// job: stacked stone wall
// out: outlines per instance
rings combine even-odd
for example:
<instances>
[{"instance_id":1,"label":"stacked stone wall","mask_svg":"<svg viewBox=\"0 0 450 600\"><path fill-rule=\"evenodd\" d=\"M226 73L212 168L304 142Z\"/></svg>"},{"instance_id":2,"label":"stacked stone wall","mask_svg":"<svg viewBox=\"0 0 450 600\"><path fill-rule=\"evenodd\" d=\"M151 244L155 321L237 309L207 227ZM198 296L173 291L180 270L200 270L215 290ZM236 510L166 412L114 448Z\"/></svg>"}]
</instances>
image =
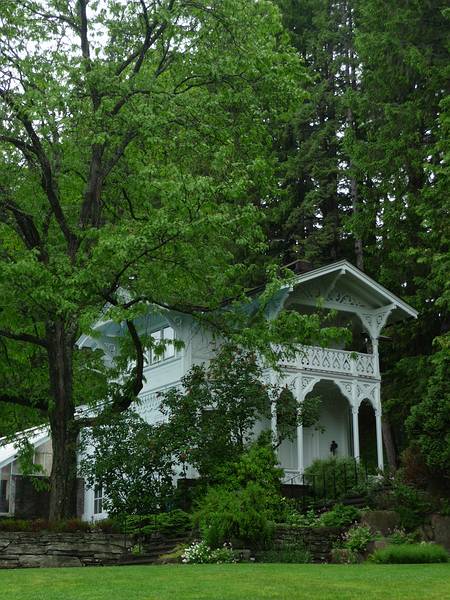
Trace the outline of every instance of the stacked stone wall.
<instances>
[{"instance_id":1,"label":"stacked stone wall","mask_svg":"<svg viewBox=\"0 0 450 600\"><path fill-rule=\"evenodd\" d=\"M130 554L134 541L130 537L119 534L90 533L6 532L0 531L0 568L37 567L56 567L108 565L117 564Z\"/></svg>"},{"instance_id":2,"label":"stacked stone wall","mask_svg":"<svg viewBox=\"0 0 450 600\"><path fill-rule=\"evenodd\" d=\"M341 528L329 527L314 527L309 528L285 525L277 525L274 534L274 544L275 548L281 549L285 547L301 544L307 548L311 554L313 562L330 562L333 544L341 537L345 530Z\"/></svg>"}]
</instances>

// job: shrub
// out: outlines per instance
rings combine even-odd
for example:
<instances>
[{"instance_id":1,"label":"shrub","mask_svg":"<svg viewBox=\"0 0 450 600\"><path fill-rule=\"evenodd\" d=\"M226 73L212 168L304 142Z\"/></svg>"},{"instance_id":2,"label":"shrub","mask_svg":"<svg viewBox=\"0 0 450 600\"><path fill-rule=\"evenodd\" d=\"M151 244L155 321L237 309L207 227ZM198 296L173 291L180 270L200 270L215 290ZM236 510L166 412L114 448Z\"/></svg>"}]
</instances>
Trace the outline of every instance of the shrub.
<instances>
[{"instance_id":1,"label":"shrub","mask_svg":"<svg viewBox=\"0 0 450 600\"><path fill-rule=\"evenodd\" d=\"M387 564L389 563L396 564L419 563L441 563L448 562L448 553L442 546L430 543L423 543L419 544L413 544L393 545L377 550L370 559L377 563Z\"/></svg>"},{"instance_id":2,"label":"shrub","mask_svg":"<svg viewBox=\"0 0 450 600\"><path fill-rule=\"evenodd\" d=\"M372 540L373 536L369 527L365 526L354 526L348 530L344 536L343 547L355 553L360 554L366 550L368 543Z\"/></svg>"},{"instance_id":3,"label":"shrub","mask_svg":"<svg viewBox=\"0 0 450 600\"><path fill-rule=\"evenodd\" d=\"M309 509L305 514L298 512L300 511L292 510L285 514L285 522L288 524L300 527L319 527L321 524L321 517L318 516L313 509Z\"/></svg>"},{"instance_id":4,"label":"shrub","mask_svg":"<svg viewBox=\"0 0 450 600\"><path fill-rule=\"evenodd\" d=\"M244 489L230 490L221 485L211 488L199 505L195 518L206 541L211 547L216 548L231 540L239 540L252 546L262 546L269 541L273 528L268 518L270 514L265 488L254 482L250 482Z\"/></svg>"},{"instance_id":5,"label":"shrub","mask_svg":"<svg viewBox=\"0 0 450 600\"><path fill-rule=\"evenodd\" d=\"M347 548L337 547L332 549L331 556L332 554L332 562L342 564L356 564L361 560L357 552L354 551Z\"/></svg>"},{"instance_id":6,"label":"shrub","mask_svg":"<svg viewBox=\"0 0 450 600\"><path fill-rule=\"evenodd\" d=\"M391 534L388 539L390 544L400 545L417 543L418 539L418 535L414 533L406 533L404 529L395 529Z\"/></svg>"},{"instance_id":7,"label":"shrub","mask_svg":"<svg viewBox=\"0 0 450 600\"><path fill-rule=\"evenodd\" d=\"M393 485L393 494L395 502L395 510L399 513L401 526L407 530L413 530L423 523L425 515L432 511L432 506L428 495L424 492L404 483L397 479Z\"/></svg>"},{"instance_id":8,"label":"shrub","mask_svg":"<svg viewBox=\"0 0 450 600\"><path fill-rule=\"evenodd\" d=\"M14 532L23 531L28 531L29 522L24 520L8 519L4 519L0 520L0 531L16 531Z\"/></svg>"},{"instance_id":9,"label":"shrub","mask_svg":"<svg viewBox=\"0 0 450 600\"><path fill-rule=\"evenodd\" d=\"M38 531L47 530L58 533L65 533L88 532L91 530L91 523L76 518L72 519L50 522L43 519L29 522L33 531Z\"/></svg>"},{"instance_id":10,"label":"shrub","mask_svg":"<svg viewBox=\"0 0 450 600\"><path fill-rule=\"evenodd\" d=\"M14 519L6 519L4 520L0 520L0 531L17 531L29 532L52 531L58 533L86 532L91 530L91 524L79 519L73 519L57 521L52 522L45 519L26 520Z\"/></svg>"},{"instance_id":11,"label":"shrub","mask_svg":"<svg viewBox=\"0 0 450 600\"><path fill-rule=\"evenodd\" d=\"M441 503L439 509L439 513L444 516L450 516L450 500L446 498L445 499L441 499Z\"/></svg>"},{"instance_id":12,"label":"shrub","mask_svg":"<svg viewBox=\"0 0 450 600\"><path fill-rule=\"evenodd\" d=\"M218 563L216 564L225 563L231 563L238 562L231 546L228 544L220 548L214 550L204 541L200 542L195 542L185 549L181 557L183 563L203 564Z\"/></svg>"},{"instance_id":13,"label":"shrub","mask_svg":"<svg viewBox=\"0 0 450 600\"><path fill-rule=\"evenodd\" d=\"M324 460L315 460L305 471L305 482L312 488L312 492L316 498L324 499L329 498L339 498L345 496L346 493L352 490L365 488L366 482L366 474L361 464L356 462L353 458L331 458Z\"/></svg>"},{"instance_id":14,"label":"shrub","mask_svg":"<svg viewBox=\"0 0 450 600\"><path fill-rule=\"evenodd\" d=\"M128 533L144 535L150 535L154 533L161 533L165 535L178 535L188 533L192 528L192 520L191 515L179 509L174 510L166 513L160 513L145 515L131 515L127 516L122 527Z\"/></svg>"},{"instance_id":15,"label":"shrub","mask_svg":"<svg viewBox=\"0 0 450 600\"><path fill-rule=\"evenodd\" d=\"M97 521L93 524L93 530L98 531L105 533L121 533L122 529L120 524L116 519L106 518L101 520Z\"/></svg>"},{"instance_id":16,"label":"shrub","mask_svg":"<svg viewBox=\"0 0 450 600\"><path fill-rule=\"evenodd\" d=\"M298 544L296 545L287 545L279 549L271 549L263 551L258 554L258 562L269 563L293 563L302 564L311 562L311 553L302 545Z\"/></svg>"},{"instance_id":17,"label":"shrub","mask_svg":"<svg viewBox=\"0 0 450 600\"><path fill-rule=\"evenodd\" d=\"M225 542L237 540L253 547L264 547L270 539L273 531L273 520L281 501L280 494L280 477L282 472L278 467L274 451L266 435L261 435L256 442L241 455L237 461L223 465L217 474L219 483L209 488L204 498L200 500L195 516L195 521L199 526L204 539L213 548L219 547Z\"/></svg>"},{"instance_id":18,"label":"shrub","mask_svg":"<svg viewBox=\"0 0 450 600\"><path fill-rule=\"evenodd\" d=\"M352 506L345 506L341 504L336 504L333 509L323 514L320 518L319 524L323 526L332 527L343 527L348 526L356 522L360 519L360 511Z\"/></svg>"}]
</instances>

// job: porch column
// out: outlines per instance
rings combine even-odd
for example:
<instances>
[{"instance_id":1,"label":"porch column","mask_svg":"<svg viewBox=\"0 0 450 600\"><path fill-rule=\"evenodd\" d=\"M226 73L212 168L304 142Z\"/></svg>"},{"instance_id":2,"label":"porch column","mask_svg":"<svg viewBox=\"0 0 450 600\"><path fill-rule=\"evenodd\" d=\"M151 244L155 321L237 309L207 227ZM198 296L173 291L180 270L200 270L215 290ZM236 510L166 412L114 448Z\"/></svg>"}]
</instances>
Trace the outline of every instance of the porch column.
<instances>
[{"instance_id":1,"label":"porch column","mask_svg":"<svg viewBox=\"0 0 450 600\"><path fill-rule=\"evenodd\" d=\"M353 449L354 457L358 462L360 458L359 435L359 422L358 424L359 407L352 404L352 414L353 436Z\"/></svg>"},{"instance_id":2,"label":"porch column","mask_svg":"<svg viewBox=\"0 0 450 600\"><path fill-rule=\"evenodd\" d=\"M378 378L380 374L379 365L379 358L378 341L378 337L374 336L371 336L372 351L374 364L374 375Z\"/></svg>"},{"instance_id":3,"label":"porch column","mask_svg":"<svg viewBox=\"0 0 450 600\"><path fill-rule=\"evenodd\" d=\"M375 409L376 429L377 454L378 469L382 472L384 468L383 453L382 430L381 415L381 409Z\"/></svg>"},{"instance_id":4,"label":"porch column","mask_svg":"<svg viewBox=\"0 0 450 600\"><path fill-rule=\"evenodd\" d=\"M380 392L380 388L379 384L376 388L376 399L377 407L375 410L376 432L377 452L377 458L378 468L381 472L384 470L383 449L382 424L382 414Z\"/></svg>"},{"instance_id":5,"label":"porch column","mask_svg":"<svg viewBox=\"0 0 450 600\"><path fill-rule=\"evenodd\" d=\"M277 406L275 401L271 405L271 431L274 443L277 441ZM270 372L270 383L272 387L275 385L275 375L272 369ZM275 449L275 454L278 455L277 449Z\"/></svg>"},{"instance_id":6,"label":"porch column","mask_svg":"<svg viewBox=\"0 0 450 600\"><path fill-rule=\"evenodd\" d=\"M299 473L303 474L304 470L304 459L303 436L303 424L297 424L297 469ZM301 376L296 378L295 389L295 393L296 399L299 405L303 404L304 398Z\"/></svg>"}]
</instances>

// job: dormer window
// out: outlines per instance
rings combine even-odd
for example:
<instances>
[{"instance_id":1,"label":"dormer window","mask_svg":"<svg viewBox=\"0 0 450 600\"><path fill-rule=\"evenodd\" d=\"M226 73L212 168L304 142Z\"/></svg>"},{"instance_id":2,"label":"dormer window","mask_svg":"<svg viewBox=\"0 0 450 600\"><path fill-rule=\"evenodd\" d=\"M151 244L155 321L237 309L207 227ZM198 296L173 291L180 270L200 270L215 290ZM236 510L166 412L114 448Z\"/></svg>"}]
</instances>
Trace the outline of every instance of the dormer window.
<instances>
[{"instance_id":1,"label":"dormer window","mask_svg":"<svg viewBox=\"0 0 450 600\"><path fill-rule=\"evenodd\" d=\"M161 362L175 357L174 336L174 331L172 327L168 326L151 333L155 346L160 345L163 341L165 344L163 353L158 352L153 348L150 349L148 353L148 365L154 365Z\"/></svg>"}]
</instances>

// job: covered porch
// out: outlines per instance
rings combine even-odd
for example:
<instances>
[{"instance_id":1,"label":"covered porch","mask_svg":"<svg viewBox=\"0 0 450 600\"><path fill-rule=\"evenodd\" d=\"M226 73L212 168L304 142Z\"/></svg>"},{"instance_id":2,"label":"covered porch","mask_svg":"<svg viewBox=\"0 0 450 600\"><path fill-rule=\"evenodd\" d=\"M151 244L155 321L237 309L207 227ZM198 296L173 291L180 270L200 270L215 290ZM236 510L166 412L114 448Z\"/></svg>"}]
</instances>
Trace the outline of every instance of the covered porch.
<instances>
[{"instance_id":1,"label":"covered porch","mask_svg":"<svg viewBox=\"0 0 450 600\"><path fill-rule=\"evenodd\" d=\"M318 459L352 457L357 461L363 459L365 463L382 471L384 466L381 421L380 382L363 380L356 377L345 378L322 374L284 373L281 382L290 389L298 403L302 403L308 397L320 398L320 415L317 423L309 428L299 424L288 440L284 438L277 450L280 465L285 470L285 481L291 480L303 475L305 469ZM277 437L277 415L274 409L271 421L272 432Z\"/></svg>"}]
</instances>

